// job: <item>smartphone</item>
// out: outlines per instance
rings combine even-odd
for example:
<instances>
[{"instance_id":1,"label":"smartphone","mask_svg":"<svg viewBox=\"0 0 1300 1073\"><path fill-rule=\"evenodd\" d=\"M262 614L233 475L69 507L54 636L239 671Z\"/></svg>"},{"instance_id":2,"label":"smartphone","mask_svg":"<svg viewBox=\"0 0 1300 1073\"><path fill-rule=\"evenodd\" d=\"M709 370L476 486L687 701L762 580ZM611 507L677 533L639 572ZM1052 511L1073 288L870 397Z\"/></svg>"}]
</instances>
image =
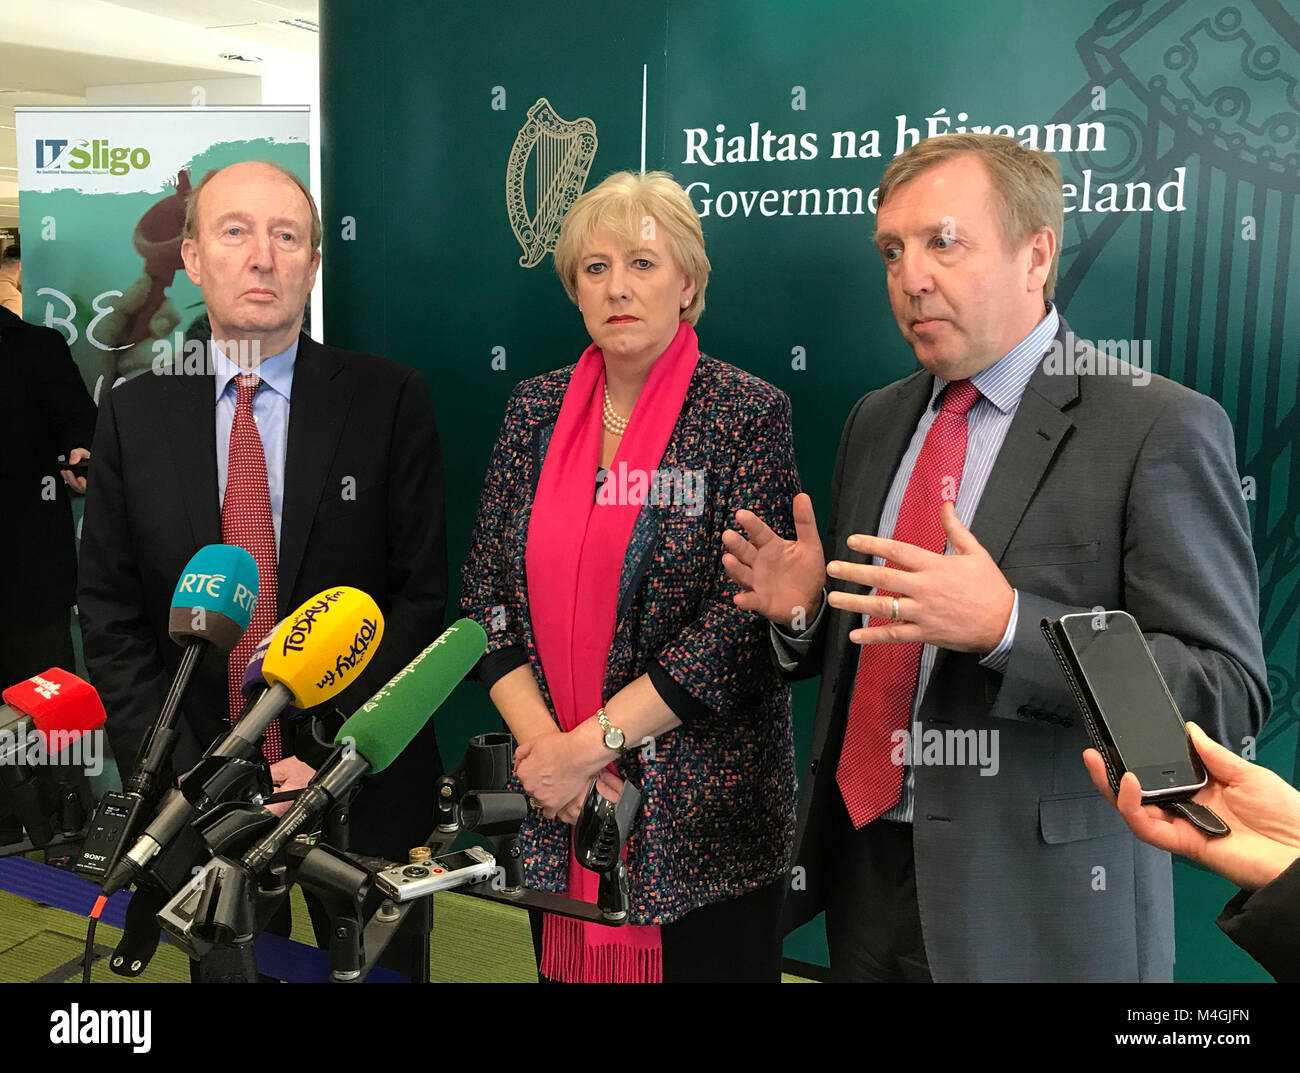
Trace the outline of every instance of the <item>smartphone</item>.
<instances>
[{"instance_id":1,"label":"smartphone","mask_svg":"<svg viewBox=\"0 0 1300 1073\"><path fill-rule=\"evenodd\" d=\"M1133 771L1142 786L1143 800L1155 803L1186 798L1207 784L1207 773L1190 740L1182 718L1134 618L1124 611L1069 614L1059 620L1059 634L1087 699L1101 739L1118 771Z\"/></svg>"},{"instance_id":2,"label":"smartphone","mask_svg":"<svg viewBox=\"0 0 1300 1073\"><path fill-rule=\"evenodd\" d=\"M438 856L417 864L396 865L376 874L377 885L392 900L404 902L441 890L482 881L492 876L496 867L495 858L481 846L471 846L464 850Z\"/></svg>"}]
</instances>

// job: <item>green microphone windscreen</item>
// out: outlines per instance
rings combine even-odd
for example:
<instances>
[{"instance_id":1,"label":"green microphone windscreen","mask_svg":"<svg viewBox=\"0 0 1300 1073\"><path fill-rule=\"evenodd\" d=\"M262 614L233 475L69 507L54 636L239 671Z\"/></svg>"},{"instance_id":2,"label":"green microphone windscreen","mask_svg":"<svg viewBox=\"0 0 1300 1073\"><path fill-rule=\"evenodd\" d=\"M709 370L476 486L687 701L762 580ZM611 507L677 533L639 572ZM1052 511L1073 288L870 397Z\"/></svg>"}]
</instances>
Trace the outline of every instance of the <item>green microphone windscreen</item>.
<instances>
[{"instance_id":1,"label":"green microphone windscreen","mask_svg":"<svg viewBox=\"0 0 1300 1073\"><path fill-rule=\"evenodd\" d=\"M456 686L474 666L486 650L487 636L481 626L472 619L461 619L454 623L398 673L341 726L335 738L336 745L350 740L357 752L370 762L372 772L382 771L403 751Z\"/></svg>"}]
</instances>

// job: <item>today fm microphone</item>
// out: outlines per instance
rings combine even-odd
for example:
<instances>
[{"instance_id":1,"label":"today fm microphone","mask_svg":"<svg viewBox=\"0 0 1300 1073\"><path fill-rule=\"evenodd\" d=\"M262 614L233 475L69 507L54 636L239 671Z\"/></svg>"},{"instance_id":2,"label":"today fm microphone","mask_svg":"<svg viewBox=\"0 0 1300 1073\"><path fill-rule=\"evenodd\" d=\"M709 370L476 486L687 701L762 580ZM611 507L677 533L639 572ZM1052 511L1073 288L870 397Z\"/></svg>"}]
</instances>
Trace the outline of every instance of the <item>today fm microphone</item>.
<instances>
[{"instance_id":1,"label":"today fm microphone","mask_svg":"<svg viewBox=\"0 0 1300 1073\"><path fill-rule=\"evenodd\" d=\"M409 744L487 649L487 635L473 619L460 619L449 627L388 682L342 725L334 739L337 749L300 794L277 826L242 856L241 864L259 876L298 833L332 806L365 775L384 771Z\"/></svg>"},{"instance_id":2,"label":"today fm microphone","mask_svg":"<svg viewBox=\"0 0 1300 1073\"><path fill-rule=\"evenodd\" d=\"M159 775L167 765L176 741L180 706L199 661L209 647L228 655L238 644L251 620L258 593L258 575L255 560L245 549L234 545L212 544L199 549L187 563L173 593L168 620L168 635L185 650L156 720L143 741L132 772L122 791L103 795L91 826L94 837L88 839L75 870L90 879L100 879L111 868L140 824L146 802L153 800Z\"/></svg>"},{"instance_id":3,"label":"today fm microphone","mask_svg":"<svg viewBox=\"0 0 1300 1073\"><path fill-rule=\"evenodd\" d=\"M56 666L4 690L0 716L0 806L17 815L34 847L44 847L55 837L51 817L59 808L59 789L52 773L45 769L87 734L102 727L106 718L102 702L91 684ZM53 764L68 763L78 758L70 753Z\"/></svg>"},{"instance_id":4,"label":"today fm microphone","mask_svg":"<svg viewBox=\"0 0 1300 1073\"><path fill-rule=\"evenodd\" d=\"M108 895L137 880L159 853L168 847L185 827L216 804L235 798L249 782L250 765L261 766L260 739L273 721L285 712L309 709L329 701L360 678L385 633L383 615L373 598L357 588L337 586L313 596L268 633L249 659L241 688L248 701L233 727L165 797L154 819L106 877L101 890ZM190 861L183 871L188 879Z\"/></svg>"}]
</instances>

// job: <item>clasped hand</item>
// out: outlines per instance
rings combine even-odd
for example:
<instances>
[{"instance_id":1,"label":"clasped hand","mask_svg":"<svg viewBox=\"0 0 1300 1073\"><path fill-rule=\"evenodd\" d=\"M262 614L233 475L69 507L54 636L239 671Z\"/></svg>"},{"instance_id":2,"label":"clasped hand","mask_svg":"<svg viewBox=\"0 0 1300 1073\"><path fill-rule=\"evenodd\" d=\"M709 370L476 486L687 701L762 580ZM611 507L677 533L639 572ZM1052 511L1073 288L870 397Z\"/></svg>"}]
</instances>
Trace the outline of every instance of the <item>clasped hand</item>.
<instances>
[{"instance_id":1,"label":"clasped hand","mask_svg":"<svg viewBox=\"0 0 1300 1073\"><path fill-rule=\"evenodd\" d=\"M577 821L593 778L596 778L599 791L607 800L617 801L622 791L623 780L608 770L603 761L594 767L580 759L574 740L568 733L557 731L541 735L519 745L514 752L514 770L525 790L540 805L543 815L548 819L559 818L570 825Z\"/></svg>"}]
</instances>

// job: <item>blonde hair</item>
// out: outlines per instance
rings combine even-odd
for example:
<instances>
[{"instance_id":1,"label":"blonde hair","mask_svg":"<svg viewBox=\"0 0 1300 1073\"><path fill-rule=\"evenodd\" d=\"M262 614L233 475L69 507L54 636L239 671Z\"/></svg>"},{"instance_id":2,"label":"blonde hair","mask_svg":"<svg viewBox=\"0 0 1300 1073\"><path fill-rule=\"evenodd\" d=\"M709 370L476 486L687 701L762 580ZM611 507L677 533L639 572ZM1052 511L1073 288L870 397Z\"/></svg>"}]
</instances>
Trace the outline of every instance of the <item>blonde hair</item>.
<instances>
[{"instance_id":1,"label":"blonde hair","mask_svg":"<svg viewBox=\"0 0 1300 1073\"><path fill-rule=\"evenodd\" d=\"M893 188L914 178L922 172L962 153L976 153L986 169L995 195L1004 244L1022 244L1037 230L1047 226L1056 237L1056 249L1045 280L1044 296L1053 298L1058 271L1064 212L1060 169L1055 159L1045 152L1027 148L1009 136L974 133L947 133L922 140L891 161L885 170L878 191L877 208L882 207Z\"/></svg>"},{"instance_id":2,"label":"blonde hair","mask_svg":"<svg viewBox=\"0 0 1300 1073\"><path fill-rule=\"evenodd\" d=\"M309 206L311 217L310 239L312 252L318 250L321 245L323 230L320 216L314 199L308 187L298 175L283 165L273 160L261 160L252 162L266 165L291 180L305 197ZM197 205L200 194L206 184L226 168L214 168L206 172L197 185L192 187L187 197L183 237L189 239L197 239Z\"/></svg>"},{"instance_id":3,"label":"blonde hair","mask_svg":"<svg viewBox=\"0 0 1300 1073\"><path fill-rule=\"evenodd\" d=\"M706 254L699 216L684 189L663 171L638 174L624 170L611 175L576 200L563 221L553 257L556 271L570 299L577 305L576 281L583 246L595 230L606 229L628 249L637 249L648 225L660 228L674 261L684 275L695 280L694 296L678 318L695 326L704 308L706 288L711 266Z\"/></svg>"}]
</instances>

